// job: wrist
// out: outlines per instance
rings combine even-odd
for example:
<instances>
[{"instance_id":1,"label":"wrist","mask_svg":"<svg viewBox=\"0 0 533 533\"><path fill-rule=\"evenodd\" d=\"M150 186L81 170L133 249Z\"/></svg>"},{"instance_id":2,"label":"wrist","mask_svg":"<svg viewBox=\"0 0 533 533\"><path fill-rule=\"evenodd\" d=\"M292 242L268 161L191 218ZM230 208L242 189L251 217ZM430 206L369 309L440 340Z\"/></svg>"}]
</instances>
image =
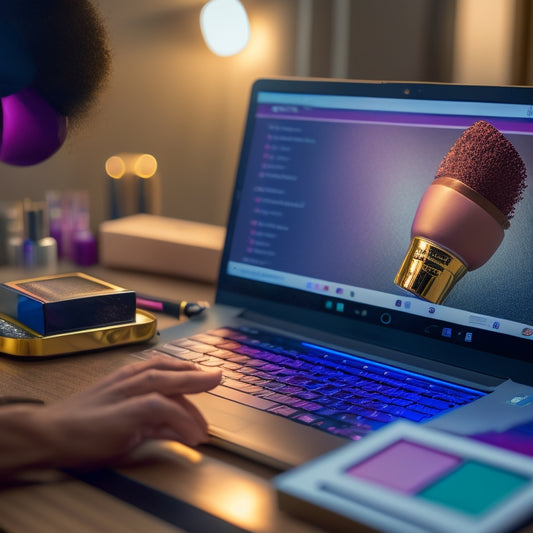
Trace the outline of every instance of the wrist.
<instances>
[{"instance_id":1,"label":"wrist","mask_svg":"<svg viewBox=\"0 0 533 533\"><path fill-rule=\"evenodd\" d=\"M0 426L2 430L0 437L0 478L7 478L12 477L20 471L29 469L54 467L57 462L52 445L47 434L50 430L45 427L43 406L31 405L14 405L0 408Z\"/></svg>"}]
</instances>

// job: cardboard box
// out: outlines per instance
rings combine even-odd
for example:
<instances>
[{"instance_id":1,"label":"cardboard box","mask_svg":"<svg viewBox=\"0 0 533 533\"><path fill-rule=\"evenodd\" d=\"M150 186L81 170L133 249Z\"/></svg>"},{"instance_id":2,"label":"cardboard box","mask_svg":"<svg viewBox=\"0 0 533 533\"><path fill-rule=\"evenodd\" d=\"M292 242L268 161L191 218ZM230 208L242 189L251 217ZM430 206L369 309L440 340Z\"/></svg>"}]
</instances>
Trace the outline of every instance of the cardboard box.
<instances>
[{"instance_id":1,"label":"cardboard box","mask_svg":"<svg viewBox=\"0 0 533 533\"><path fill-rule=\"evenodd\" d=\"M103 266L157 273L210 282L216 281L225 237L225 228L207 224L147 214L139 214L103 222L99 230L99 261Z\"/></svg>"}]
</instances>

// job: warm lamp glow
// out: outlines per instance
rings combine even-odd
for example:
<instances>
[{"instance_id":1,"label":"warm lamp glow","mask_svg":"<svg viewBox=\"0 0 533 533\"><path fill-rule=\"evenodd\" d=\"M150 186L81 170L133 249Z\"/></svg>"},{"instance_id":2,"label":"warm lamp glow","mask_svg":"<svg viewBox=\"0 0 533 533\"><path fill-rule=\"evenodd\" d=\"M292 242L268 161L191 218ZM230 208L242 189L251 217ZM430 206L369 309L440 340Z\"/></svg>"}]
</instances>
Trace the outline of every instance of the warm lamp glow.
<instances>
[{"instance_id":1,"label":"warm lamp glow","mask_svg":"<svg viewBox=\"0 0 533 533\"><path fill-rule=\"evenodd\" d=\"M255 483L248 479L239 477L223 484L223 491L220 490L220 485L216 484L212 492L207 495L213 513L230 522L234 523L248 531L265 530L265 526L272 522L271 509L275 504L270 500L271 492L267 485ZM268 531L275 531L275 528L267 527Z\"/></svg>"},{"instance_id":2,"label":"warm lamp glow","mask_svg":"<svg viewBox=\"0 0 533 533\"><path fill-rule=\"evenodd\" d=\"M200 16L200 24L203 36L209 49L214 53L220 56L230 56L236 54L242 50L248 42L250 34L250 28L247 14L242 4L237 0L210 0L202 9Z\"/></svg>"},{"instance_id":3,"label":"warm lamp glow","mask_svg":"<svg viewBox=\"0 0 533 533\"><path fill-rule=\"evenodd\" d=\"M138 177L145 178L150 178L156 174L157 168L157 161L155 157L149 154L141 154L134 164L134 172Z\"/></svg>"},{"instance_id":4,"label":"warm lamp glow","mask_svg":"<svg viewBox=\"0 0 533 533\"><path fill-rule=\"evenodd\" d=\"M106 161L105 166L106 171L108 175L112 178L116 179L120 179L124 175L126 171L126 167L124 161L121 157L117 156L112 156Z\"/></svg>"},{"instance_id":5,"label":"warm lamp glow","mask_svg":"<svg viewBox=\"0 0 533 533\"><path fill-rule=\"evenodd\" d=\"M128 153L124 152L109 157L105 163L105 170L109 178L108 183L110 199L110 210L112 219L139 213L146 213L159 214L161 209L160 177L157 173L158 165L156 158L152 154L142 153Z\"/></svg>"},{"instance_id":6,"label":"warm lamp glow","mask_svg":"<svg viewBox=\"0 0 533 533\"><path fill-rule=\"evenodd\" d=\"M107 173L111 178L118 179L122 178L126 173L143 178L150 178L154 176L157 170L157 161L155 157L150 154L122 153L111 157L105 162L105 168Z\"/></svg>"}]
</instances>

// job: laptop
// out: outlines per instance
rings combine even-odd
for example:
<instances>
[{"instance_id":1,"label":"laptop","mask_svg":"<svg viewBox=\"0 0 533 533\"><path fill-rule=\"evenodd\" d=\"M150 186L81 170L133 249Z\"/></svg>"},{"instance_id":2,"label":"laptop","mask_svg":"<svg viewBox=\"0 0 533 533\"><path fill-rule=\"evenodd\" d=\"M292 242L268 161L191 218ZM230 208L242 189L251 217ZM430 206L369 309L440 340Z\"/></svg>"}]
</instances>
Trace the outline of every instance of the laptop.
<instances>
[{"instance_id":1,"label":"laptop","mask_svg":"<svg viewBox=\"0 0 533 533\"><path fill-rule=\"evenodd\" d=\"M158 345L142 353L147 357L158 351L224 369L224 383L214 391L192 397L209 422L213 443L281 469L295 466L403 418L464 435L503 430L533 417L533 185L524 191L500 246L483 266L466 273L439 304L394 283L411 242L411 226L421 198L434 179L439 164L465 130L480 120L490 123L512 143L528 169L533 172L533 88L297 79L260 79L252 87L217 288L216 302L204 317L163 331Z\"/></svg>"}]
</instances>

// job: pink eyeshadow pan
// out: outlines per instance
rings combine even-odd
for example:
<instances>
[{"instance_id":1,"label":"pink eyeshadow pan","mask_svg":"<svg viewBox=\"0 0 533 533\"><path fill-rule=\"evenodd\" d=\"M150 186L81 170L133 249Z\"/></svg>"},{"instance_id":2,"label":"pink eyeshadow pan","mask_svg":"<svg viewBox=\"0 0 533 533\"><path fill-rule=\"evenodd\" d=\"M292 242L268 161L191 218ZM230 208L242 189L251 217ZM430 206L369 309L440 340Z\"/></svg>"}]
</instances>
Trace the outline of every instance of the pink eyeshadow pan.
<instances>
[{"instance_id":1,"label":"pink eyeshadow pan","mask_svg":"<svg viewBox=\"0 0 533 533\"><path fill-rule=\"evenodd\" d=\"M346 474L356 478L363 479L406 494L415 494L446 473L458 466L463 461L459 457L422 446L409 441L401 440L382 450L378 453L353 466L346 470Z\"/></svg>"}]
</instances>

